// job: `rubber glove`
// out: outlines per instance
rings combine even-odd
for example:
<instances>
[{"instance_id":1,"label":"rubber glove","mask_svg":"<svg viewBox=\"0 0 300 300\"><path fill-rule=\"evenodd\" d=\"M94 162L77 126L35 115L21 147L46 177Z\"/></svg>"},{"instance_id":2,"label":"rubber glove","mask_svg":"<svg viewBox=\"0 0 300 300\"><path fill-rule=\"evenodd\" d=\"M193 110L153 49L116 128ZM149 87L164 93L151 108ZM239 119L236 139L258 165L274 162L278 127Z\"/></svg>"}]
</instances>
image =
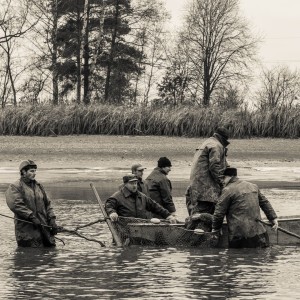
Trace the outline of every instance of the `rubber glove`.
<instances>
[{"instance_id":1,"label":"rubber glove","mask_svg":"<svg viewBox=\"0 0 300 300\"><path fill-rule=\"evenodd\" d=\"M58 232L58 225L56 223L55 217L54 217L50 219L48 223L49 227L50 225L51 227L50 231L52 235L56 235Z\"/></svg>"}]
</instances>

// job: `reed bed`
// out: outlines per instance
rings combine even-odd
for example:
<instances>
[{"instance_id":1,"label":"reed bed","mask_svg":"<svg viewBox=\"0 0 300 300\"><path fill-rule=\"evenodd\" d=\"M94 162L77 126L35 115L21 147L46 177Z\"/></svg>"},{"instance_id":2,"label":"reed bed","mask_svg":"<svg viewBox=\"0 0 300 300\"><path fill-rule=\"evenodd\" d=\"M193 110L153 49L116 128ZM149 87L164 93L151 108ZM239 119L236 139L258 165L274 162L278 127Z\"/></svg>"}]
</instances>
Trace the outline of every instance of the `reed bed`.
<instances>
[{"instance_id":1,"label":"reed bed","mask_svg":"<svg viewBox=\"0 0 300 300\"><path fill-rule=\"evenodd\" d=\"M36 135L40 136L59 135L86 134L125 135L154 135L200 137L210 136L217 126L226 126L230 129L232 137L237 138L263 137L284 138L300 138L300 108L282 108L251 111L247 109L227 110L216 108L183 107L173 108L132 107L101 105L63 105L59 106L43 105L29 106L9 107L0 111L0 135Z\"/></svg>"}]
</instances>

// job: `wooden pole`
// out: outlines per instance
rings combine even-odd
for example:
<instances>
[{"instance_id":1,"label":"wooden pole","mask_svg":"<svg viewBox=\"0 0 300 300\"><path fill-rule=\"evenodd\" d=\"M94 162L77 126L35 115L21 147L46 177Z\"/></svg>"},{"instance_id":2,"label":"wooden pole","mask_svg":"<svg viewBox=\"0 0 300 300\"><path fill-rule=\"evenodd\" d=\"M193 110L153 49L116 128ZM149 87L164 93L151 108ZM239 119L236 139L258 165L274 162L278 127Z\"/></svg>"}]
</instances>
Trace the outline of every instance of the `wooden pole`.
<instances>
[{"instance_id":1,"label":"wooden pole","mask_svg":"<svg viewBox=\"0 0 300 300\"><path fill-rule=\"evenodd\" d=\"M110 230L112 235L115 242L118 247L123 247L122 242L116 230L114 225L110 219L109 218L105 210L104 206L96 189L92 182L90 185L98 202L102 213Z\"/></svg>"},{"instance_id":2,"label":"wooden pole","mask_svg":"<svg viewBox=\"0 0 300 300\"><path fill-rule=\"evenodd\" d=\"M294 233L284 229L278 226L278 229L277 230L285 233L289 235L297 238L300 239L300 236ZM255 220L265 225L272 227L273 225L271 224L258 219Z\"/></svg>"}]
</instances>

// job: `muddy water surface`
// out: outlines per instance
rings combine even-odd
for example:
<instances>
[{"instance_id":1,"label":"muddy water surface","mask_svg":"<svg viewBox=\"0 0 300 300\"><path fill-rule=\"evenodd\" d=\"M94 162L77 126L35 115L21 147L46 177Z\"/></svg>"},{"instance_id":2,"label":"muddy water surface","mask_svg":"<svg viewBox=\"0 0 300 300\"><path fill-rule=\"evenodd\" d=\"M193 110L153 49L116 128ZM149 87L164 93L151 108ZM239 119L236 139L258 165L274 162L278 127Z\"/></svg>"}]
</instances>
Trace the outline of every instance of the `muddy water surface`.
<instances>
[{"instance_id":1,"label":"muddy water surface","mask_svg":"<svg viewBox=\"0 0 300 300\"><path fill-rule=\"evenodd\" d=\"M105 224L98 224L82 229L81 233L104 242L108 246L102 249L99 244L64 234L57 235L64 240L65 245L58 241L56 249L21 249L16 247L14 236L14 226L12 220L0 217L0 299L167 299L300 299L300 248L274 246L267 249L243 250L221 249L143 248L134 246L124 249L119 249L111 245L111 237ZM60 225L71 229L90 222L101 217L98 205L89 187L88 180L84 183L71 181L57 182L46 181L47 190L53 200L53 205ZM299 189L285 184L277 184L276 188L270 188L266 185L262 190L272 203L278 215L300 215ZM105 177L98 178L95 183L100 195L104 199L117 189L119 182L118 177L125 171L121 169L113 181ZM183 196L187 181L174 180L175 201L180 219L184 219L186 212ZM6 185L0 187L0 213L12 216L5 203L4 192ZM47 179L43 172L41 178ZM91 175L91 181L97 178Z\"/></svg>"}]
</instances>

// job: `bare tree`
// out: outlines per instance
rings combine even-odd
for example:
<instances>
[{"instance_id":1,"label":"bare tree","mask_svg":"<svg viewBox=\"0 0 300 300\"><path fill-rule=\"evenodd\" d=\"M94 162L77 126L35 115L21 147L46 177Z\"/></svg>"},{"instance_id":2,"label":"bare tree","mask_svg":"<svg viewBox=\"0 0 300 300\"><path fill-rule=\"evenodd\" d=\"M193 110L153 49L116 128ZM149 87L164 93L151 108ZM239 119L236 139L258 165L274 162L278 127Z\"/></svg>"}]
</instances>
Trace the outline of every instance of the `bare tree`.
<instances>
[{"instance_id":1,"label":"bare tree","mask_svg":"<svg viewBox=\"0 0 300 300\"><path fill-rule=\"evenodd\" d=\"M40 72L41 73L32 73L28 79L24 83L22 87L23 95L20 99L20 103L21 102L29 103L34 105L38 103L39 103L39 98L41 94L41 93L44 89L45 84L48 78L42 75L44 75L44 74Z\"/></svg>"},{"instance_id":2,"label":"bare tree","mask_svg":"<svg viewBox=\"0 0 300 300\"><path fill-rule=\"evenodd\" d=\"M216 91L216 92L212 98L212 103L215 105L225 109L236 109L241 107L246 103L245 100L245 96L247 93L247 89L249 88L238 84L233 84L229 82L220 89Z\"/></svg>"},{"instance_id":3,"label":"bare tree","mask_svg":"<svg viewBox=\"0 0 300 300\"><path fill-rule=\"evenodd\" d=\"M32 24L29 24L28 19L28 13L30 9L30 1L25 0L19 2L17 6L10 0L0 2L3 8L2 12L0 16L0 47L3 51L5 55L5 74L3 82L6 86L3 87L2 100L2 107L4 107L7 100L8 96L7 92L11 90L12 94L13 103L16 107L17 103L17 90L15 81L18 76L24 71L24 68L14 68L13 63L13 53L15 52L18 45L17 40L26 34L36 23ZM9 87L7 86L9 83Z\"/></svg>"},{"instance_id":4,"label":"bare tree","mask_svg":"<svg viewBox=\"0 0 300 300\"><path fill-rule=\"evenodd\" d=\"M291 107L294 103L296 103L300 95L300 75L298 70L292 71L286 66L278 66L268 70L263 70L261 77L262 87L258 91L256 97L260 108L274 108L278 107L285 106Z\"/></svg>"},{"instance_id":5,"label":"bare tree","mask_svg":"<svg viewBox=\"0 0 300 300\"><path fill-rule=\"evenodd\" d=\"M195 84L199 84L197 80L192 80L191 63L188 56L186 54L186 46L181 38L179 34L175 47L166 47L165 49L168 67L162 80L158 85L159 95L165 104L167 103L173 105L173 106L195 102L197 101L197 93L199 89Z\"/></svg>"},{"instance_id":6,"label":"bare tree","mask_svg":"<svg viewBox=\"0 0 300 300\"><path fill-rule=\"evenodd\" d=\"M0 14L0 24L1 28L0 33L0 43L5 43L13 38L17 38L22 36L31 29L34 24L31 25L27 23L27 19L30 8L30 0L20 0L17 5L11 0L1 0L0 3L1 7ZM7 28L11 27L12 30L8 33L7 31L3 34L2 30ZM12 26L13 23L16 26Z\"/></svg>"},{"instance_id":7,"label":"bare tree","mask_svg":"<svg viewBox=\"0 0 300 300\"><path fill-rule=\"evenodd\" d=\"M31 7L29 19L36 23L31 33L27 38L27 44L28 61L30 58L31 64L30 73L27 78L35 78L36 86L36 91L42 92L50 96L53 105L59 105L59 61L58 48L57 33L59 17L59 7L61 4L62 0L27 0L31 2ZM31 87L31 83L25 82L22 87L26 90ZM43 87L42 91L39 89L40 83ZM35 95L36 98L39 95Z\"/></svg>"},{"instance_id":8,"label":"bare tree","mask_svg":"<svg viewBox=\"0 0 300 300\"><path fill-rule=\"evenodd\" d=\"M206 106L210 105L212 93L227 81L239 80L244 80L248 78L247 70L254 58L257 41L251 35L247 24L239 15L239 11L238 0L193 0L189 7L181 37L186 47L186 53L191 65L191 72L196 83L201 90L202 96L202 104Z\"/></svg>"},{"instance_id":9,"label":"bare tree","mask_svg":"<svg viewBox=\"0 0 300 300\"><path fill-rule=\"evenodd\" d=\"M158 0L140 0L134 2L134 15L130 22L134 23L133 28L133 33L134 37L133 41L139 48L142 54L138 61L139 66L143 71L136 74L135 81L135 87L133 97L134 102L137 102L138 95L142 93L142 102L147 105L154 82L160 74L160 70L165 62L166 57L165 52L166 36L165 23L169 16L165 8L164 3Z\"/></svg>"}]
</instances>

